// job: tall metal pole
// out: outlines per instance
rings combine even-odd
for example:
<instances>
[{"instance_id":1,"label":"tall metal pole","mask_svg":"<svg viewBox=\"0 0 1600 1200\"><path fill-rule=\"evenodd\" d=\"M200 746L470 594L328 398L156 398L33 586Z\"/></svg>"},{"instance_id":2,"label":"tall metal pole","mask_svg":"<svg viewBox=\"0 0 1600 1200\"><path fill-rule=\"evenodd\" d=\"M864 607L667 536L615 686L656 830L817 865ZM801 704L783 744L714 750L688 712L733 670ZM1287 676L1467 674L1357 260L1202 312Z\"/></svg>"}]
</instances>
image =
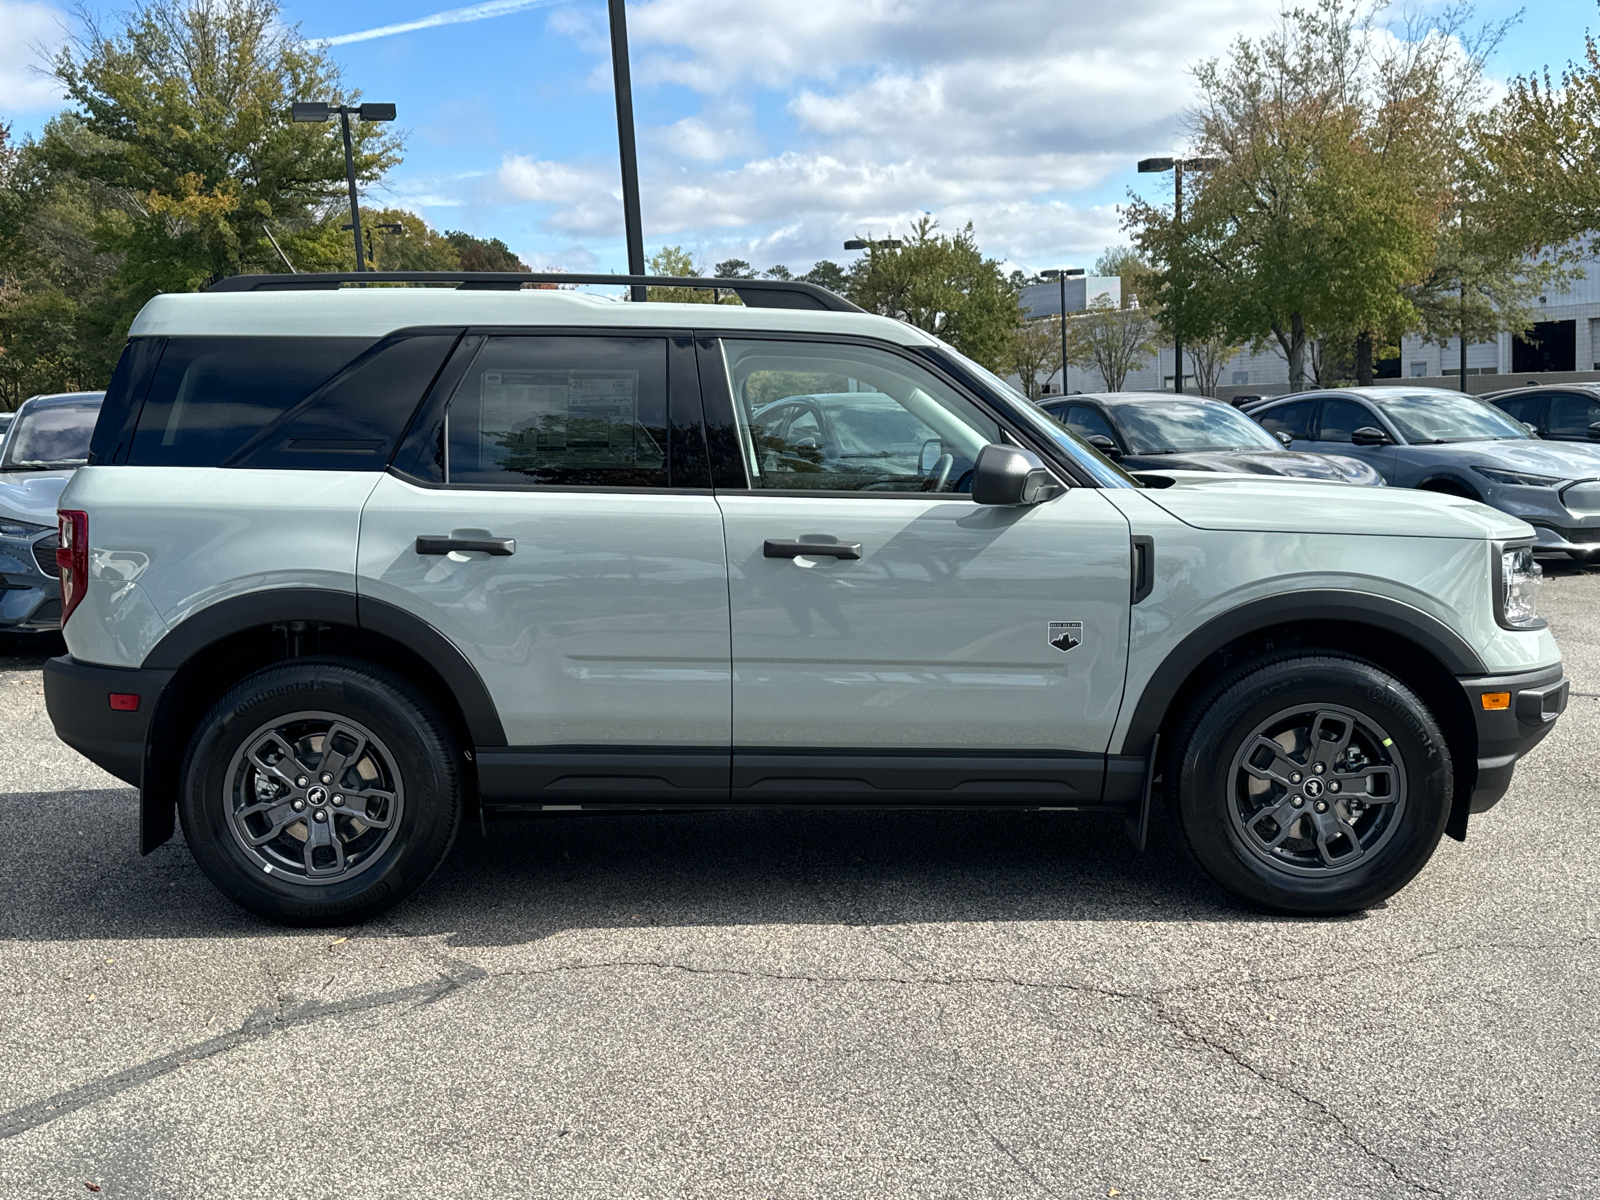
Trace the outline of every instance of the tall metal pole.
<instances>
[{"instance_id":1,"label":"tall metal pole","mask_svg":"<svg viewBox=\"0 0 1600 1200\"><path fill-rule=\"evenodd\" d=\"M1062 395L1067 395L1067 333L1065 321L1066 317L1066 301L1065 274L1063 269L1059 277L1061 301L1060 322L1062 357L1062 384L1061 391Z\"/></svg>"},{"instance_id":2,"label":"tall metal pole","mask_svg":"<svg viewBox=\"0 0 1600 1200\"><path fill-rule=\"evenodd\" d=\"M1179 394L1184 393L1183 377L1182 296L1174 296L1179 310L1175 313L1174 328L1175 370L1174 375L1174 391ZM1174 161L1175 191L1175 232L1181 240L1182 234L1182 207L1183 201L1182 182L1183 160L1177 157Z\"/></svg>"},{"instance_id":3,"label":"tall metal pole","mask_svg":"<svg viewBox=\"0 0 1600 1200\"><path fill-rule=\"evenodd\" d=\"M342 129L349 195L349 201L356 260L356 271L360 272L366 269L364 250L360 223L356 181L353 159L353 148L349 117L350 110L348 106L340 105L339 110Z\"/></svg>"},{"instance_id":4,"label":"tall metal pole","mask_svg":"<svg viewBox=\"0 0 1600 1200\"><path fill-rule=\"evenodd\" d=\"M630 275L643 275L645 271L643 240L625 10L625 0L608 0L620 153L626 240ZM632 287L632 300L643 302L646 298L646 290L641 284Z\"/></svg>"}]
</instances>

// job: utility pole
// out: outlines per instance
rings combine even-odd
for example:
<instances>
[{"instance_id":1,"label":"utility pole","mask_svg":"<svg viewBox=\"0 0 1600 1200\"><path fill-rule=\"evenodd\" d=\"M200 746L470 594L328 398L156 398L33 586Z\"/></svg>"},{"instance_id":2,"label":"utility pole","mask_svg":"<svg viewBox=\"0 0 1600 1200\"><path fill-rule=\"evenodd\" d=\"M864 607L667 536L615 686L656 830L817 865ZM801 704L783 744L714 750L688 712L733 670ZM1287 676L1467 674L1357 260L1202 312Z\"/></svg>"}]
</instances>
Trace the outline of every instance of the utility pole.
<instances>
[{"instance_id":1,"label":"utility pole","mask_svg":"<svg viewBox=\"0 0 1600 1200\"><path fill-rule=\"evenodd\" d=\"M1069 277L1080 277L1085 274L1082 268L1060 268L1042 271L1039 276L1046 279L1054 278L1059 281L1060 291L1060 324L1062 359L1062 383L1061 394L1067 394L1067 359L1068 339L1066 322L1067 312L1066 283Z\"/></svg>"},{"instance_id":2,"label":"utility pole","mask_svg":"<svg viewBox=\"0 0 1600 1200\"><path fill-rule=\"evenodd\" d=\"M339 105L317 102L297 102L292 105L292 121L303 123L324 123L337 113L341 122L348 189L348 195L357 272L366 271L366 249L362 240L350 121L352 114L368 122L394 121L397 107L393 104L369 103L358 106Z\"/></svg>"},{"instance_id":3,"label":"utility pole","mask_svg":"<svg viewBox=\"0 0 1600 1200\"><path fill-rule=\"evenodd\" d=\"M645 275L645 266L640 198L625 9L625 0L608 0L622 182L623 202L629 273L636 276ZM631 299L641 302L646 299L646 287L635 284L631 290Z\"/></svg>"}]
</instances>

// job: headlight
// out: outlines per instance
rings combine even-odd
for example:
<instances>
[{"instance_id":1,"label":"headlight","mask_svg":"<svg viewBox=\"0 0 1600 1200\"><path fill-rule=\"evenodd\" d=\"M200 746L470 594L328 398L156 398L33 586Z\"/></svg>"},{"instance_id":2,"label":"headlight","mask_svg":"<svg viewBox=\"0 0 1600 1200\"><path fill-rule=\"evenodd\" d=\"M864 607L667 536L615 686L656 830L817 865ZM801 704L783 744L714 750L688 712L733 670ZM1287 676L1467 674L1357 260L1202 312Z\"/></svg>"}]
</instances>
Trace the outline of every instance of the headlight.
<instances>
[{"instance_id":1,"label":"headlight","mask_svg":"<svg viewBox=\"0 0 1600 1200\"><path fill-rule=\"evenodd\" d=\"M30 538L50 528L49 526L30 523L8 518L0 518L0 536L19 538Z\"/></svg>"},{"instance_id":2,"label":"headlight","mask_svg":"<svg viewBox=\"0 0 1600 1200\"><path fill-rule=\"evenodd\" d=\"M1537 596L1542 583L1543 570L1534 559L1532 545L1499 548L1498 576L1496 582L1497 618L1501 626L1512 629L1537 629L1545 627L1546 622L1537 615Z\"/></svg>"},{"instance_id":3,"label":"headlight","mask_svg":"<svg viewBox=\"0 0 1600 1200\"><path fill-rule=\"evenodd\" d=\"M1554 486L1562 481L1561 477L1519 472L1474 465L1473 470L1491 480L1499 483L1520 486L1545 487Z\"/></svg>"}]
</instances>

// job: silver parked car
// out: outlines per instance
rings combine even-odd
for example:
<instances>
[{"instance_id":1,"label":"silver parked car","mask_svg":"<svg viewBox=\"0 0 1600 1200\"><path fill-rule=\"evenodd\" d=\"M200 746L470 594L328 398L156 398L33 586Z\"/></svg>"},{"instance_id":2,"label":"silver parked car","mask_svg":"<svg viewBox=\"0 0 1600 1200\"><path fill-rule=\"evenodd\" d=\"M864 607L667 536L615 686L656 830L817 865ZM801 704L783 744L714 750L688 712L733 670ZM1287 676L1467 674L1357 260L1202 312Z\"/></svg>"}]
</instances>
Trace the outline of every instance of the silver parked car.
<instances>
[{"instance_id":1,"label":"silver parked car","mask_svg":"<svg viewBox=\"0 0 1600 1200\"><path fill-rule=\"evenodd\" d=\"M1600 445L1541 441L1527 427L1492 405L1460 392L1420 387L1376 386L1291 395L1249 408L1247 412L1272 433L1287 435L1294 449L1359 456L1377 469L1390 484L1473 498L1527 522L1536 532L1538 549L1565 551L1581 561L1600 553Z\"/></svg>"},{"instance_id":2,"label":"silver parked car","mask_svg":"<svg viewBox=\"0 0 1600 1200\"><path fill-rule=\"evenodd\" d=\"M56 511L57 500L76 468L87 460L89 446L104 392L82 392L32 397L21 405L0 451L0 632L47 632L60 628L61 618L56 551L58 547Z\"/></svg>"},{"instance_id":3,"label":"silver parked car","mask_svg":"<svg viewBox=\"0 0 1600 1200\"><path fill-rule=\"evenodd\" d=\"M1371 465L1348 455L1307 453L1289 448L1231 406L1213 399L1148 392L1078 394L1041 401L1041 407L1128 471L1208 471L1274 475L1377 486L1385 481Z\"/></svg>"}]
</instances>

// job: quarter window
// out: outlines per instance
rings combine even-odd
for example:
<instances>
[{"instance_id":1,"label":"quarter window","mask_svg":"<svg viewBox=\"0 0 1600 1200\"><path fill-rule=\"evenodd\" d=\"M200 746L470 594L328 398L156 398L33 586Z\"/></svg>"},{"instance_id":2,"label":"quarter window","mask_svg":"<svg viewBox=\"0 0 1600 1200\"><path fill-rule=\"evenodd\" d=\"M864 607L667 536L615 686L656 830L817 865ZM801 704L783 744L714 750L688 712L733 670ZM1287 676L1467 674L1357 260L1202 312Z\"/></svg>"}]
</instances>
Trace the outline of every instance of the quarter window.
<instances>
[{"instance_id":1,"label":"quarter window","mask_svg":"<svg viewBox=\"0 0 1600 1200\"><path fill-rule=\"evenodd\" d=\"M722 346L752 488L866 492L969 492L972 467L982 446L999 440L999 426L970 401L928 371L893 354L868 347L798 342L725 340Z\"/></svg>"},{"instance_id":2,"label":"quarter window","mask_svg":"<svg viewBox=\"0 0 1600 1200\"><path fill-rule=\"evenodd\" d=\"M667 375L665 339L649 338L508 336L489 338L455 390L446 413L446 481L453 484L642 487L667 487Z\"/></svg>"}]
</instances>

